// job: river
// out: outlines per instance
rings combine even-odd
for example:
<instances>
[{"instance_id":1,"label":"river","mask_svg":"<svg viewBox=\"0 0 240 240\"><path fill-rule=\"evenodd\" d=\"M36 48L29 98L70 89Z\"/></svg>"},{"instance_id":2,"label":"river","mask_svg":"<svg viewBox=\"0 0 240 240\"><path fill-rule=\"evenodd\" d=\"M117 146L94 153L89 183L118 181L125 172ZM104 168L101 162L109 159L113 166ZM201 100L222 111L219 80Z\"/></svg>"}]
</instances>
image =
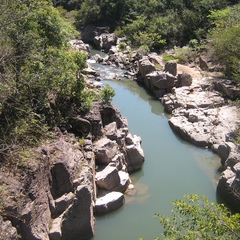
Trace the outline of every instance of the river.
<instances>
[{"instance_id":1,"label":"river","mask_svg":"<svg viewBox=\"0 0 240 240\"><path fill-rule=\"evenodd\" d=\"M103 84L107 82L113 87L116 93L112 103L117 106L123 116L128 119L130 133L141 136L142 140L142 145L145 155L145 161L141 170L131 175L131 178L135 187L135 191L131 194L125 196L126 201L124 206L116 211L105 215L96 217L96 231L93 240L138 240L141 236L146 240L150 240L160 236L163 229L153 214L158 213L168 215L173 207L171 203L177 199L183 199L185 194L195 194L206 195L212 202L217 202L216 187L217 181L219 177L220 159L209 150L196 147L181 139L173 132L169 126L168 121L169 115L165 113L162 104L152 94L132 80L124 80L122 71L108 66L104 66L97 64L92 64L93 67L100 72ZM114 80L114 78L122 78L122 80Z\"/></svg>"}]
</instances>

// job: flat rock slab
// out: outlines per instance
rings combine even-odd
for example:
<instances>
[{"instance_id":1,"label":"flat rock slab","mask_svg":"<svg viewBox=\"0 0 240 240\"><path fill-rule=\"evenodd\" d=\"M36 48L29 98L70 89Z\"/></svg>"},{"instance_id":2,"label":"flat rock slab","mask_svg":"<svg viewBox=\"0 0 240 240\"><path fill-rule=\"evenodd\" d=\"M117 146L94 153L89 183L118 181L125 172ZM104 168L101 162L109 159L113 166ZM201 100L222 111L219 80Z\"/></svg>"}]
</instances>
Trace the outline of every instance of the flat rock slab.
<instances>
[{"instance_id":1,"label":"flat rock slab","mask_svg":"<svg viewBox=\"0 0 240 240\"><path fill-rule=\"evenodd\" d=\"M110 212L115 210L121 207L124 203L125 199L123 193L113 191L113 192L108 193L104 195L101 197L97 198L95 205L95 209L94 209L96 214L102 214Z\"/></svg>"}]
</instances>

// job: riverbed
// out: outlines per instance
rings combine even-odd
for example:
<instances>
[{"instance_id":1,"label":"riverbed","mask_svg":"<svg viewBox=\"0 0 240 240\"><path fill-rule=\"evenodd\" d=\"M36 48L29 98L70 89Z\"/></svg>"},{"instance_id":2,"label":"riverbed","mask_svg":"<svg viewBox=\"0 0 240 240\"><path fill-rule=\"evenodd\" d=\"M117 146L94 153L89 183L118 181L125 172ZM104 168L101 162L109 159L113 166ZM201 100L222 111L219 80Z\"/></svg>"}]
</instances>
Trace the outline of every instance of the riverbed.
<instances>
[{"instance_id":1,"label":"riverbed","mask_svg":"<svg viewBox=\"0 0 240 240\"><path fill-rule=\"evenodd\" d=\"M136 240L142 237L146 240L153 239L161 235L162 229L154 214L157 213L169 215L172 208L172 201L179 199L183 199L185 194L195 194L206 195L212 202L218 202L218 197L216 194L216 186L219 176L218 170L221 166L219 157L212 153L210 150L196 147L181 139L173 132L169 126L168 121L169 115L165 113L162 104L151 93L134 81L125 79L122 70L96 64L91 65L101 74L102 84L108 82L114 89L116 93L112 103L117 106L123 116L127 118L129 125L129 129L131 133L141 136L142 140L142 145L145 155L145 161L141 170L131 175L132 181L135 187L134 191L130 192L125 195L126 204L118 210L106 215L96 217L96 231L93 240Z\"/></svg>"}]
</instances>

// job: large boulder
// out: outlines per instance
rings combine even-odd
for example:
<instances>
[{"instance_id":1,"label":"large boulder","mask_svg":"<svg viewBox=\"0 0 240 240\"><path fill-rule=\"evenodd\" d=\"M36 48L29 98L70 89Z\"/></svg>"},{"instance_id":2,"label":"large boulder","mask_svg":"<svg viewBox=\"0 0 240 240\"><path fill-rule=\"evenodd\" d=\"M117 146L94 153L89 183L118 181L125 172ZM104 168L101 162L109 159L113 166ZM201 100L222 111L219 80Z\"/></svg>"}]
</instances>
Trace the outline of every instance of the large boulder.
<instances>
[{"instance_id":1,"label":"large boulder","mask_svg":"<svg viewBox=\"0 0 240 240\"><path fill-rule=\"evenodd\" d=\"M120 183L120 179L117 168L115 167L110 166L106 166L104 169L96 172L95 181L96 179L96 184L98 187L99 188L111 191L119 187Z\"/></svg>"},{"instance_id":2,"label":"large boulder","mask_svg":"<svg viewBox=\"0 0 240 240\"><path fill-rule=\"evenodd\" d=\"M97 34L97 32L95 26L91 25L88 25L81 33L81 37L84 42L87 43L93 43L93 41L95 37Z\"/></svg>"},{"instance_id":3,"label":"large boulder","mask_svg":"<svg viewBox=\"0 0 240 240\"><path fill-rule=\"evenodd\" d=\"M71 119L70 120L71 125L71 129L74 133L79 134L85 136L89 134L90 132L91 134L91 125L89 121L79 116L76 116Z\"/></svg>"},{"instance_id":4,"label":"large boulder","mask_svg":"<svg viewBox=\"0 0 240 240\"><path fill-rule=\"evenodd\" d=\"M180 73L182 74L178 74L177 79L177 87L190 86L192 83L192 78L190 74L184 73Z\"/></svg>"},{"instance_id":5,"label":"large boulder","mask_svg":"<svg viewBox=\"0 0 240 240\"><path fill-rule=\"evenodd\" d=\"M103 134L103 126L102 121L101 114L99 110L99 104L97 104L87 112L83 117L85 119L89 121L91 125L91 133L93 137L93 139L99 139Z\"/></svg>"},{"instance_id":6,"label":"large boulder","mask_svg":"<svg viewBox=\"0 0 240 240\"><path fill-rule=\"evenodd\" d=\"M94 210L96 214L104 214L110 212L119 208L124 204L125 198L124 200L124 196L122 193L113 191L113 192L106 193L105 195L99 197L96 201Z\"/></svg>"},{"instance_id":7,"label":"large boulder","mask_svg":"<svg viewBox=\"0 0 240 240\"><path fill-rule=\"evenodd\" d=\"M111 191L125 192L131 182L130 179L129 174L121 169L122 170L118 170L114 165L109 164L108 166L103 169L96 172L95 181L96 179L96 184L99 189L103 189Z\"/></svg>"},{"instance_id":8,"label":"large boulder","mask_svg":"<svg viewBox=\"0 0 240 240\"><path fill-rule=\"evenodd\" d=\"M106 104L107 105L103 105L100 109L100 111L102 122L104 127L109 124L113 122L116 122L117 126L118 129L127 127L128 124L126 118L122 117L119 111L116 107L112 105Z\"/></svg>"},{"instance_id":9,"label":"large boulder","mask_svg":"<svg viewBox=\"0 0 240 240\"><path fill-rule=\"evenodd\" d=\"M110 34L111 33L103 33L103 34L96 36L95 35L94 42L94 43L97 49L101 50L105 50L103 51L108 52L111 48L112 46L116 45L117 41L117 38L114 33Z\"/></svg>"},{"instance_id":10,"label":"large boulder","mask_svg":"<svg viewBox=\"0 0 240 240\"><path fill-rule=\"evenodd\" d=\"M141 147L141 138L135 135L133 136L132 137L129 133L128 138L128 140L127 140L130 144L126 146L126 156L127 168L128 172L129 172L135 171L141 168L144 161L144 153Z\"/></svg>"},{"instance_id":11,"label":"large boulder","mask_svg":"<svg viewBox=\"0 0 240 240\"><path fill-rule=\"evenodd\" d=\"M90 49L88 44L86 44L81 40L73 39L75 40L71 40L70 43L73 49L77 51L79 51L87 55L88 56L90 56Z\"/></svg>"},{"instance_id":12,"label":"large boulder","mask_svg":"<svg viewBox=\"0 0 240 240\"><path fill-rule=\"evenodd\" d=\"M100 164L107 165L117 153L118 149L118 143L117 145L116 141L113 141L107 138L102 138L95 142L93 148L97 163Z\"/></svg>"},{"instance_id":13,"label":"large boulder","mask_svg":"<svg viewBox=\"0 0 240 240\"><path fill-rule=\"evenodd\" d=\"M143 78L148 74L156 70L155 65L148 59L150 58L144 57L140 60L139 61L139 71L141 75Z\"/></svg>"},{"instance_id":14,"label":"large boulder","mask_svg":"<svg viewBox=\"0 0 240 240\"><path fill-rule=\"evenodd\" d=\"M165 68L164 70L165 72L169 72L171 75L176 76L177 74L177 62L175 60L171 60L169 61L165 64Z\"/></svg>"},{"instance_id":15,"label":"large boulder","mask_svg":"<svg viewBox=\"0 0 240 240\"><path fill-rule=\"evenodd\" d=\"M146 83L147 87L148 87L152 90L161 89L170 89L175 86L174 85L176 78L172 75L171 74L157 71L155 71L146 75L144 82Z\"/></svg>"}]
</instances>

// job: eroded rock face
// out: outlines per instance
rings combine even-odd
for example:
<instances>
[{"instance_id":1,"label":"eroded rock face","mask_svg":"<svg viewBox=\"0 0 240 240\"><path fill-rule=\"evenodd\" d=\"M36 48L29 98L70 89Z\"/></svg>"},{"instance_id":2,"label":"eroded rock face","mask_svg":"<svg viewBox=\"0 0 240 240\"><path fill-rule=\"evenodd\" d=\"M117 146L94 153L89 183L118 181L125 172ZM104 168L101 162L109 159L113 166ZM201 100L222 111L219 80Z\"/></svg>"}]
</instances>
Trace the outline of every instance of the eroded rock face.
<instances>
[{"instance_id":1,"label":"eroded rock face","mask_svg":"<svg viewBox=\"0 0 240 240\"><path fill-rule=\"evenodd\" d=\"M240 162L238 162L231 168L232 167L227 167L227 169L222 173L218 183L217 190L224 199L229 203L238 211L240 211L240 194L239 196L240 188Z\"/></svg>"},{"instance_id":2,"label":"eroded rock face","mask_svg":"<svg viewBox=\"0 0 240 240\"><path fill-rule=\"evenodd\" d=\"M214 89L220 92L225 96L226 96L232 100L235 100L239 98L240 96L240 86L238 85L233 85L233 81L224 79L217 79L213 81L213 85Z\"/></svg>"},{"instance_id":3,"label":"eroded rock face","mask_svg":"<svg viewBox=\"0 0 240 240\"><path fill-rule=\"evenodd\" d=\"M1 216L0 217L0 224L1 228L0 233L0 239L5 240L5 239L8 240L18 240L18 234L16 228L13 227L11 222L9 220L5 221L3 220Z\"/></svg>"},{"instance_id":4,"label":"eroded rock face","mask_svg":"<svg viewBox=\"0 0 240 240\"><path fill-rule=\"evenodd\" d=\"M6 196L5 216L7 221L2 222L1 229L7 226L9 229L5 235L11 239L15 239L15 229L18 229L20 235L26 240L40 239L53 240L90 239L94 233L94 223L93 208L95 202L104 202L104 206L100 204L99 208L96 212L106 213L122 206L124 199L123 193L127 190L132 181L128 173L127 152L127 147L135 148L133 155L139 169L144 159L143 152L140 145L139 137L129 135L128 124L125 118L123 118L115 107L108 105L96 104L94 108L85 115L72 117L69 122L69 130L81 136L78 140L67 133L63 134L59 131L59 136L50 143L41 146L33 156L36 160L32 161L22 181L21 175L15 174L15 178L7 178L2 172L0 176L0 181L5 183L11 191L10 195L17 197L13 199ZM107 190L107 197L98 193ZM97 174L95 171L97 163L98 167ZM104 201L99 198L104 197ZM24 194L20 193L24 190Z\"/></svg>"},{"instance_id":5,"label":"eroded rock face","mask_svg":"<svg viewBox=\"0 0 240 240\"><path fill-rule=\"evenodd\" d=\"M76 196L73 201L73 204L67 209L62 218L61 226L62 238L60 239L65 240L86 239L90 239L93 235L94 231L94 222L92 216L93 209L92 202L92 190L87 186L81 185L83 186L79 186L76 190Z\"/></svg>"}]
</instances>

